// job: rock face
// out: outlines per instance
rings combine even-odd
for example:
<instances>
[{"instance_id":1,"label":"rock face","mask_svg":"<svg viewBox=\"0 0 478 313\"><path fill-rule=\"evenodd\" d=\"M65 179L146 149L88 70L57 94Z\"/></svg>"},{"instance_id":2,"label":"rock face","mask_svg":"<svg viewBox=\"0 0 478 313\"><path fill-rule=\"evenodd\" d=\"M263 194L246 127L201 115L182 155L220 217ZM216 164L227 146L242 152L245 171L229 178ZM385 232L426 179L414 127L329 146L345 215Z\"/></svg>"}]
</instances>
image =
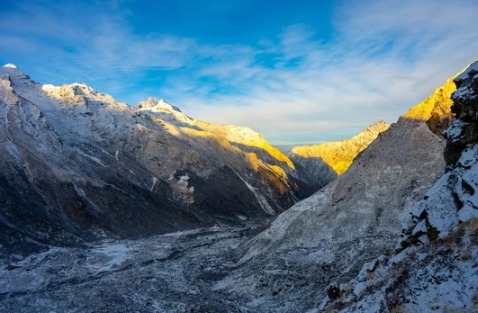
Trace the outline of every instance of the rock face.
<instances>
[{"instance_id":1,"label":"rock face","mask_svg":"<svg viewBox=\"0 0 478 313\"><path fill-rule=\"evenodd\" d=\"M379 134L388 129L390 125L383 121L379 121L374 124L367 127L360 133L352 138L336 142L329 142L313 145L298 146L291 149L287 154L293 161L297 165L299 170L303 170L308 173L312 173L319 183L323 186L345 172L350 166L355 158L375 140Z\"/></svg>"},{"instance_id":2,"label":"rock face","mask_svg":"<svg viewBox=\"0 0 478 313\"><path fill-rule=\"evenodd\" d=\"M162 100L150 98L133 107L117 102L110 96L96 91L86 85L77 83L58 87L38 84L13 66L0 68L0 192L0 243L4 249L23 250L45 244L71 244L110 236L131 238L219 223L237 224L252 220L260 220L283 211L299 199L315 191L317 187L300 177L289 158L267 143L262 136L247 128L210 124L192 119L175 107Z\"/></svg>"},{"instance_id":3,"label":"rock face","mask_svg":"<svg viewBox=\"0 0 478 313\"><path fill-rule=\"evenodd\" d=\"M448 157L448 170L430 189L422 200L415 203L403 222L403 237L398 243L395 251L385 254L364 266L357 277L337 288L339 295L336 299L326 298L322 306L324 310L347 312L390 312L476 312L478 308L478 220L478 201L476 197L478 190L478 137L476 131L478 103L478 61L454 79L458 89L452 95L453 104L451 109L456 114L456 118L446 132L447 140L446 153L452 153L454 157Z\"/></svg>"}]
</instances>

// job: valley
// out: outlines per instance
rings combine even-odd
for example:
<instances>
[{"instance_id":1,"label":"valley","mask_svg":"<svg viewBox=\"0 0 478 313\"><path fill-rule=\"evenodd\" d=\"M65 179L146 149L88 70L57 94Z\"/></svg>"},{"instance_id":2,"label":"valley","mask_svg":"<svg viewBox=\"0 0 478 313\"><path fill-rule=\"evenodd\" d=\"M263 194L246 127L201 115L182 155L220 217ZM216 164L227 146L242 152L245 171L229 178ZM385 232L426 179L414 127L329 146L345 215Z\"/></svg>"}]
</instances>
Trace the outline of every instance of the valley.
<instances>
[{"instance_id":1,"label":"valley","mask_svg":"<svg viewBox=\"0 0 478 313\"><path fill-rule=\"evenodd\" d=\"M473 312L477 307L475 284L477 277L476 222L478 207L475 197L477 152L476 110L478 66L475 62L390 125L379 124L380 130L359 149L353 139L332 145L344 151L349 143L355 155L344 157L344 162L352 162L342 171L328 165L335 176L322 175L326 170L302 164L273 147L259 134L247 128L196 121L163 100L149 98L135 107L129 107L85 85L74 84L57 87L38 84L16 68L8 67L1 70L0 148L2 153L0 183L0 244L0 312L304 312L412 312L458 310ZM425 279L420 281L407 271L412 271ZM457 286L465 286L469 292L460 293ZM319 159L327 155L302 155Z\"/></svg>"}]
</instances>

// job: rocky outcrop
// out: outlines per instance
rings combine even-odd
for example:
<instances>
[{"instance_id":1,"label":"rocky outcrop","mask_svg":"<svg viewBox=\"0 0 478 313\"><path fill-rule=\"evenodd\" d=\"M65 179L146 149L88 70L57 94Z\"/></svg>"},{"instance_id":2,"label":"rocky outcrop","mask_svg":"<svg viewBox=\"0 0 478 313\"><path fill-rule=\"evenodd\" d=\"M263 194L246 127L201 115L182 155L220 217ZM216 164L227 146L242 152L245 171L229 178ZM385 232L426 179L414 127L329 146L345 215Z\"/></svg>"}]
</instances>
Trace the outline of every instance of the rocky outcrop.
<instances>
[{"instance_id":1,"label":"rocky outcrop","mask_svg":"<svg viewBox=\"0 0 478 313\"><path fill-rule=\"evenodd\" d=\"M434 92L426 99L417 105L413 107L403 115L403 118L415 120L426 121L431 131L438 135L448 128L452 119L451 104L452 106L451 94L457 89L454 80L455 76L446 81L444 85L434 90Z\"/></svg>"},{"instance_id":2,"label":"rocky outcrop","mask_svg":"<svg viewBox=\"0 0 478 313\"><path fill-rule=\"evenodd\" d=\"M149 98L134 107L115 101L111 96L98 92L86 85L77 83L58 87L38 84L14 67L2 67L0 73L0 201L0 243L6 248L22 251L29 247L47 244L71 244L106 237L136 237L219 223L238 224L265 219L285 210L299 199L315 191L315 186L299 175L290 159L267 143L264 138L250 129L233 126L214 125L193 119L163 100Z\"/></svg>"},{"instance_id":3,"label":"rocky outcrop","mask_svg":"<svg viewBox=\"0 0 478 313\"><path fill-rule=\"evenodd\" d=\"M395 251L390 251L364 266L356 278L340 286L334 285L340 295L334 298L326 297L321 309L344 312L430 312L434 311L443 312L451 311L474 312L478 307L476 286L478 282L477 260L478 256L478 202L475 197L478 190L478 138L476 134L478 99L478 61L454 79L458 89L452 95L453 105L451 109L456 114L456 118L446 132L447 140L447 153L453 153L453 157L447 157L449 166L447 171L430 189L421 201L416 202L403 220L403 237L398 243Z\"/></svg>"},{"instance_id":4,"label":"rocky outcrop","mask_svg":"<svg viewBox=\"0 0 478 313\"><path fill-rule=\"evenodd\" d=\"M388 129L390 125L383 121L379 121L369 126L357 135L349 139L335 142L329 142L313 145L299 146L291 149L288 155L295 163L301 164L306 168L312 168L311 164L311 160L315 160L317 174L321 174L325 171L324 167L332 168L336 175L341 175L349 168L355 158L375 140L379 134ZM325 177L335 178L332 174Z\"/></svg>"}]
</instances>

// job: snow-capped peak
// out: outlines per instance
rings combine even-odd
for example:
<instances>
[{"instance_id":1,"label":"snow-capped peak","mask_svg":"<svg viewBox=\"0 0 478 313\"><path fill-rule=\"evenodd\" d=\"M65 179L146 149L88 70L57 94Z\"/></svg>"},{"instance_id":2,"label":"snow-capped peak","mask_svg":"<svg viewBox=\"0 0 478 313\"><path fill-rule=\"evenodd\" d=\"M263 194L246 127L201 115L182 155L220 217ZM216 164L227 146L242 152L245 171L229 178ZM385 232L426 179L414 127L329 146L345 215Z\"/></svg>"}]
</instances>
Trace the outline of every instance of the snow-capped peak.
<instances>
[{"instance_id":1,"label":"snow-capped peak","mask_svg":"<svg viewBox=\"0 0 478 313\"><path fill-rule=\"evenodd\" d=\"M154 97L148 97L148 98L138 104L137 107L140 109L149 109L152 111L160 110L161 111L173 111L182 112L179 108L168 103L163 99L158 99Z\"/></svg>"},{"instance_id":2,"label":"snow-capped peak","mask_svg":"<svg viewBox=\"0 0 478 313\"><path fill-rule=\"evenodd\" d=\"M150 114L156 115L156 116L169 121L173 121L175 120L186 123L191 123L192 119L181 111L179 108L168 103L162 99L158 99L153 97L149 97L141 102L137 104L136 109L139 111L145 111Z\"/></svg>"},{"instance_id":3,"label":"snow-capped peak","mask_svg":"<svg viewBox=\"0 0 478 313\"><path fill-rule=\"evenodd\" d=\"M9 63L6 64L2 66L5 68L9 68L18 69L16 65Z\"/></svg>"}]
</instances>

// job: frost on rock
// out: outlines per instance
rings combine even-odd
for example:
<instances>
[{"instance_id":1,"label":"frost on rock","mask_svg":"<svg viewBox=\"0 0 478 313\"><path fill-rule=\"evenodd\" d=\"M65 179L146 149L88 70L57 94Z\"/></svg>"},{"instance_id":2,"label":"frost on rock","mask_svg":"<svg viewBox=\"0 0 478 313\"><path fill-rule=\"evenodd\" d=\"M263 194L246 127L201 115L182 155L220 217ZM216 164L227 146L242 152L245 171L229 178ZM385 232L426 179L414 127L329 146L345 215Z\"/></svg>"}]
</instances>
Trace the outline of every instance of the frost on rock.
<instances>
[{"instance_id":1,"label":"frost on rock","mask_svg":"<svg viewBox=\"0 0 478 313\"><path fill-rule=\"evenodd\" d=\"M452 96L454 102L452 109L457 118L445 133L448 140L445 155L448 165L447 171L430 189L423 199L412 206L410 213L402 224L404 237L397 246L395 252L391 251L378 260L372 271L365 267L356 279L352 280L349 287L341 291L343 296L335 301L329 301L322 307L325 311L354 312L478 312L478 271L476 262L478 255L478 153L478 135L476 126L478 121L478 104L476 100L478 92L478 62L476 62L454 80L458 88Z\"/></svg>"},{"instance_id":2,"label":"frost on rock","mask_svg":"<svg viewBox=\"0 0 478 313\"><path fill-rule=\"evenodd\" d=\"M297 200L292 177L297 174L291 161L252 130L188 120L178 109L152 98L140 108L127 106L82 84L55 87L37 84L16 70L1 68L2 91L21 94L1 117L0 124L9 121L8 136L21 135L15 142L0 139L0 204L8 204L17 199L28 200L27 204L47 202L48 206L41 216L53 216L56 221L68 221L72 215L75 223L34 226L28 216L18 229L37 235L25 239L38 239L46 251L25 257L4 254L5 246L0 247L0 311L13 312L258 312L385 312L396 311L417 312L476 309L476 268L478 233L473 217L476 207L476 148L470 146L474 135L471 121L455 124L459 138L450 153L448 172L437 182L445 169L443 155L444 139L431 132L426 122L401 119L380 135L356 158L349 170L314 195L300 202L276 218L271 225L261 224L269 209L274 214ZM73 241L72 247L48 248L52 245L97 236L108 239L97 243ZM0 224L10 222L11 214L0 215ZM395 251L391 251L400 235L405 238ZM3 185L11 181L17 183L4 192ZM187 230L203 222L210 227ZM152 236L165 229L174 233ZM469 112L464 98L461 112ZM14 192L16 196L6 200L2 197ZM56 198L48 197L54 190ZM52 199L61 201L60 207Z\"/></svg>"},{"instance_id":3,"label":"frost on rock","mask_svg":"<svg viewBox=\"0 0 478 313\"><path fill-rule=\"evenodd\" d=\"M429 198L420 204L423 206L427 216L425 220L429 231L432 232L436 231L442 236L444 236L459 223L457 214L458 208L455 207L453 190L449 183L452 178L451 173L445 173L425 196Z\"/></svg>"},{"instance_id":4,"label":"frost on rock","mask_svg":"<svg viewBox=\"0 0 478 313\"><path fill-rule=\"evenodd\" d=\"M458 216L461 223L462 222L469 222L475 219L478 219L478 211L477 207L468 205L465 205L459 212Z\"/></svg>"},{"instance_id":5,"label":"frost on rock","mask_svg":"<svg viewBox=\"0 0 478 313\"><path fill-rule=\"evenodd\" d=\"M464 139L465 135L463 132L464 128L469 124L460 120L453 120L450 126L444 133L448 140L452 142L457 142Z\"/></svg>"}]
</instances>

